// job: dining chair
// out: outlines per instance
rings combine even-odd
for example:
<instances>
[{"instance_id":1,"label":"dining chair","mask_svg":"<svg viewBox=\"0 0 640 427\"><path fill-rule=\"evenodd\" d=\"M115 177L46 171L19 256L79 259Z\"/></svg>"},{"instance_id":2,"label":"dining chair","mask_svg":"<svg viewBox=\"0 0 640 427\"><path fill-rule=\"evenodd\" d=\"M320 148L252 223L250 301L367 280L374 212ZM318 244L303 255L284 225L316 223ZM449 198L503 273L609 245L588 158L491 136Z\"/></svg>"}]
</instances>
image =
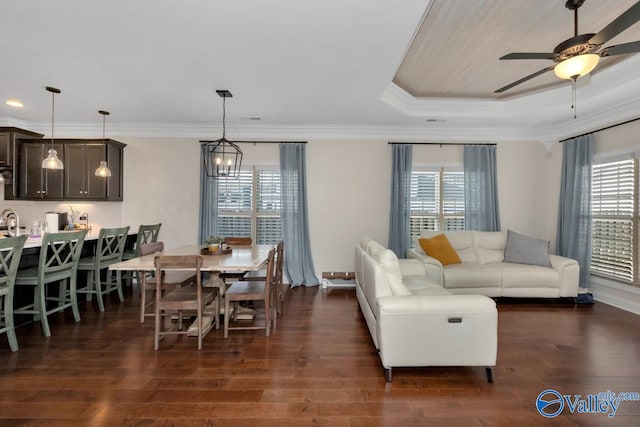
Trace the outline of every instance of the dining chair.
<instances>
[{"instance_id":1,"label":"dining chair","mask_svg":"<svg viewBox=\"0 0 640 427\"><path fill-rule=\"evenodd\" d=\"M85 238L87 230L45 233L42 240L38 266L18 271L15 282L16 286L34 286L34 302L14 310L14 314L34 314L34 320L40 319L43 335L47 337L51 335L48 319L48 315L71 307L75 322L80 322L80 317L78 307L76 290L77 284L77 268ZM55 296L49 294L49 284L58 283L58 292ZM46 304L50 301L58 303L54 306L48 309Z\"/></svg>"},{"instance_id":2,"label":"dining chair","mask_svg":"<svg viewBox=\"0 0 640 427\"><path fill-rule=\"evenodd\" d=\"M24 246L28 236L23 234L23 236L0 239L0 299L2 303L0 306L0 333L6 333L11 351L14 352L19 349L15 329L13 315L13 298L16 275Z\"/></svg>"},{"instance_id":3,"label":"dining chair","mask_svg":"<svg viewBox=\"0 0 640 427\"><path fill-rule=\"evenodd\" d=\"M284 299L286 293L284 289L283 274L284 250L284 242L280 241L276 246L275 263L272 285L276 307L276 313L281 314L283 310ZM264 281L266 278L266 270L259 270L259 271L246 274L243 279L245 281Z\"/></svg>"},{"instance_id":4,"label":"dining chair","mask_svg":"<svg viewBox=\"0 0 640 427\"><path fill-rule=\"evenodd\" d=\"M275 249L270 249L267 260L266 277L264 281L239 281L232 283L230 287L226 290L224 297L224 337L227 338L229 330L246 330L265 329L266 336L269 336L272 318L274 317L274 305L272 287L275 252ZM264 326L254 324L250 326L230 326L231 316L237 321L237 303L242 301L246 302L253 301L262 301L264 305ZM231 312L231 303L234 304L235 309Z\"/></svg>"},{"instance_id":5,"label":"dining chair","mask_svg":"<svg viewBox=\"0 0 640 427\"><path fill-rule=\"evenodd\" d=\"M232 237L225 237L224 239L226 246L248 246L252 245L252 237ZM235 281L241 280L247 272L245 271L233 272L229 271L225 272L224 271L219 273L219 277L226 283L231 283Z\"/></svg>"},{"instance_id":6,"label":"dining chair","mask_svg":"<svg viewBox=\"0 0 640 427\"><path fill-rule=\"evenodd\" d=\"M155 297L148 302L146 296L147 292L153 292L155 296L156 286L156 282L155 273L141 272L140 297L140 323L144 323L145 317L155 317L155 310L151 312L147 311L147 308L155 304ZM179 271L163 271L163 292L166 292L166 288L182 286L195 282L195 273L188 271ZM153 254L157 254L164 251L164 243L160 241L141 245L140 252L142 256Z\"/></svg>"},{"instance_id":7,"label":"dining chair","mask_svg":"<svg viewBox=\"0 0 640 427\"><path fill-rule=\"evenodd\" d=\"M133 248L125 248L122 259L127 260L141 256L140 251L142 245L157 242L157 241L162 223L157 224L143 225L139 225L136 241ZM141 277L140 272L127 272L125 279L131 283L135 273L137 282L140 285Z\"/></svg>"},{"instance_id":8,"label":"dining chair","mask_svg":"<svg viewBox=\"0 0 640 427\"><path fill-rule=\"evenodd\" d=\"M252 245L252 238L250 237L237 237L232 236L228 237L224 237L225 244L228 245L245 245L247 246Z\"/></svg>"},{"instance_id":9,"label":"dining chair","mask_svg":"<svg viewBox=\"0 0 640 427\"><path fill-rule=\"evenodd\" d=\"M108 270L109 266L118 262L122 261L123 253L130 226L115 228L102 228L99 233L98 240L95 250L95 253L91 256L80 258L78 265L78 270L88 272L87 276L86 285L76 290L77 294L86 294L87 301L91 301L92 295L96 295L99 311L104 313L104 306L103 295L106 295L115 290L117 291L120 302L124 301L122 285L121 271L116 271L116 280L114 284L112 281L112 271ZM101 279L101 272L106 269L106 281L103 286Z\"/></svg>"},{"instance_id":10,"label":"dining chair","mask_svg":"<svg viewBox=\"0 0 640 427\"><path fill-rule=\"evenodd\" d=\"M205 324L204 318L205 312L205 306L215 302L217 292L217 288L202 288L201 269L204 259L199 255L184 255L182 256L155 256L154 260L156 284L155 305L155 336L154 349L159 350L159 340L166 335L189 335L191 331L183 329L183 320L184 312L195 312L197 316L195 324L198 341L198 350L201 350L203 337L211 328L213 324L217 320L212 313L211 320ZM162 293L164 285L165 287L163 272L169 273L174 270L187 270L194 272L196 279L195 284L179 287L168 292ZM178 324L164 331L165 316L177 314Z\"/></svg>"}]
</instances>

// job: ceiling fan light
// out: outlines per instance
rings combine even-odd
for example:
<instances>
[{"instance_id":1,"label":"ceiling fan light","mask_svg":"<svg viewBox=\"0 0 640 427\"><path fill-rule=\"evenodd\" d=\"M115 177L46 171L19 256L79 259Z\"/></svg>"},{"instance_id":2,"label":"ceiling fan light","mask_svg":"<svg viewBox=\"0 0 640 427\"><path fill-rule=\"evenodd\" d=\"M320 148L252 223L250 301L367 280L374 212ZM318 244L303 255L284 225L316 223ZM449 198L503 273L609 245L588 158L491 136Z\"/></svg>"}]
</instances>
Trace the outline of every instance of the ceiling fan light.
<instances>
[{"instance_id":1,"label":"ceiling fan light","mask_svg":"<svg viewBox=\"0 0 640 427\"><path fill-rule=\"evenodd\" d=\"M592 71L598 64L600 57L598 54L584 54L571 57L561 62L555 66L554 71L557 77L564 79L571 79L580 77Z\"/></svg>"}]
</instances>

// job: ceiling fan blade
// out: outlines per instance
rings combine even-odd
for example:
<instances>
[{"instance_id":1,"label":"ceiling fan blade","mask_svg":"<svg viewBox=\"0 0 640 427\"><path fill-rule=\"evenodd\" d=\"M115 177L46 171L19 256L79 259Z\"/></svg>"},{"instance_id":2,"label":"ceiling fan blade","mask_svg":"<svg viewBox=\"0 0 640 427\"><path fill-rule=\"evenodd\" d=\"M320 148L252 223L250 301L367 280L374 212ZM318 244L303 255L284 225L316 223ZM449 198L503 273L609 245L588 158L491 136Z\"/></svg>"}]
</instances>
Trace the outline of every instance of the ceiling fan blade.
<instances>
[{"instance_id":1,"label":"ceiling fan blade","mask_svg":"<svg viewBox=\"0 0 640 427\"><path fill-rule=\"evenodd\" d=\"M590 39L588 43L598 45L602 45L640 20L640 1L639 1L618 17Z\"/></svg>"},{"instance_id":2,"label":"ceiling fan blade","mask_svg":"<svg viewBox=\"0 0 640 427\"><path fill-rule=\"evenodd\" d=\"M496 93L501 93L514 87L529 80L547 72L554 69L555 66L550 66L527 76L497 90L493 92Z\"/></svg>"},{"instance_id":3,"label":"ceiling fan blade","mask_svg":"<svg viewBox=\"0 0 640 427\"><path fill-rule=\"evenodd\" d=\"M509 60L530 59L554 59L555 55L552 53L510 53L498 58L501 60Z\"/></svg>"},{"instance_id":4,"label":"ceiling fan blade","mask_svg":"<svg viewBox=\"0 0 640 427\"><path fill-rule=\"evenodd\" d=\"M625 43L619 45L609 46L603 49L600 53L601 57L611 56L625 54L635 53L640 52L640 41L633 42Z\"/></svg>"}]
</instances>

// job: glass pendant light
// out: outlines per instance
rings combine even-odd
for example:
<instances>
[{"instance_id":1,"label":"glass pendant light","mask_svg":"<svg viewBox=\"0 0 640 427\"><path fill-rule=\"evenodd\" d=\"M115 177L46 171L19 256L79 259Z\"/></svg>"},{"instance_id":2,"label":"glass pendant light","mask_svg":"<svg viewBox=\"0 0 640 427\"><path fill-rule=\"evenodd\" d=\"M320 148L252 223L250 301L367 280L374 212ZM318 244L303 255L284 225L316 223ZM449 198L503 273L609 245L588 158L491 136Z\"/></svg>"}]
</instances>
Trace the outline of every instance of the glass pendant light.
<instances>
[{"instance_id":1,"label":"glass pendant light","mask_svg":"<svg viewBox=\"0 0 640 427\"><path fill-rule=\"evenodd\" d=\"M95 176L103 177L108 178L106 177L111 177L111 172L107 165L107 161L100 161L100 165L95 171ZM110 114L108 111L101 110L97 111L103 116L103 140L105 143L106 148L105 127L106 116Z\"/></svg>"},{"instance_id":2,"label":"glass pendant light","mask_svg":"<svg viewBox=\"0 0 640 427\"><path fill-rule=\"evenodd\" d=\"M52 94L52 105L51 128L51 147L48 151L48 155L42 162L42 168L48 169L59 170L64 169L64 165L62 161L57 157L57 152L54 148L54 128L55 106L55 94L61 93L60 89L52 87L46 87L46 90Z\"/></svg>"}]
</instances>

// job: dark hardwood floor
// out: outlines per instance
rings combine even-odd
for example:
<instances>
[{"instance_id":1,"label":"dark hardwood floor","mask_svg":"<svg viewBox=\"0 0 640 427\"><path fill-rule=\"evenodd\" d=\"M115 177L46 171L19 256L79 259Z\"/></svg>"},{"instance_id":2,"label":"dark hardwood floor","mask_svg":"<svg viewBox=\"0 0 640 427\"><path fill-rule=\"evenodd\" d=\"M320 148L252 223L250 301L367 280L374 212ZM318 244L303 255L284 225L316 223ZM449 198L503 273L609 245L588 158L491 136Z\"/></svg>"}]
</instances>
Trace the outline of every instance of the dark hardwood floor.
<instances>
[{"instance_id":1,"label":"dark hardwood floor","mask_svg":"<svg viewBox=\"0 0 640 427\"><path fill-rule=\"evenodd\" d=\"M138 324L138 298L130 288L123 304L109 297L106 312L101 314L92 304L81 303L82 323L75 324L70 312L51 316L52 338L43 338L38 323L18 327L19 352L11 354L5 336L0 337L0 425L5 426L251 426L262 425L285 426L388 426L603 425L640 425L640 402L622 402L614 418L599 414L570 414L567 409L553 420L542 417L534 408L538 393L551 388L570 395L606 392L640 392L640 317L603 304L576 306L570 303L544 300L524 301L499 301L499 349L493 384L488 384L482 367L420 368L395 368L393 384L385 384L384 375L357 304L354 290L298 288L290 292L284 312L270 338L261 331L232 331L226 341L221 331L214 331L205 338L202 352L196 350L196 338L168 337L161 342L161 350L153 351L153 320Z\"/></svg>"}]
</instances>

